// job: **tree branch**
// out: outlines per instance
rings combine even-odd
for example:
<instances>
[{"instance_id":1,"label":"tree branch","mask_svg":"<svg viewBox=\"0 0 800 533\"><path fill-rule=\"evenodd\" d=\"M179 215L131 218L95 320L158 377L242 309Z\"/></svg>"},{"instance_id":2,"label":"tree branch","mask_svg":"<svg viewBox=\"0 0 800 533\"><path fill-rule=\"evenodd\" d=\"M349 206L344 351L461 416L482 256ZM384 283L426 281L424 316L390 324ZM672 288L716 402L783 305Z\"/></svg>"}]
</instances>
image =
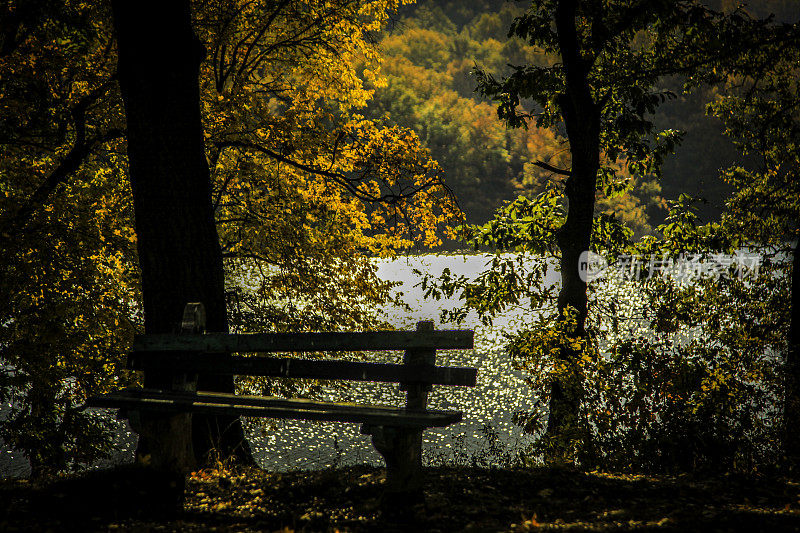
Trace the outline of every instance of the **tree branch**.
<instances>
[{"instance_id":1,"label":"tree branch","mask_svg":"<svg viewBox=\"0 0 800 533\"><path fill-rule=\"evenodd\" d=\"M58 165L8 221L0 231L0 241L9 241L16 232L23 230L38 207L44 203L57 186L66 181L73 173L77 171L96 146L119 138L124 135L124 131L120 129L111 129L102 135L90 138L74 146L61 161Z\"/></svg>"},{"instance_id":2,"label":"tree branch","mask_svg":"<svg viewBox=\"0 0 800 533\"><path fill-rule=\"evenodd\" d=\"M571 176L571 172L551 165L547 163L540 160L535 161L531 164L557 174L569 177Z\"/></svg>"},{"instance_id":3,"label":"tree branch","mask_svg":"<svg viewBox=\"0 0 800 533\"><path fill-rule=\"evenodd\" d=\"M359 187L361 178L350 178L340 173L322 169L296 161L259 144L237 141L226 141L215 144L220 150L229 147L255 151L300 170L329 179L343 187L356 198L367 203L377 203L394 204L410 198L423 191L441 183L433 181L395 193L391 192L381 195L370 194Z\"/></svg>"}]
</instances>

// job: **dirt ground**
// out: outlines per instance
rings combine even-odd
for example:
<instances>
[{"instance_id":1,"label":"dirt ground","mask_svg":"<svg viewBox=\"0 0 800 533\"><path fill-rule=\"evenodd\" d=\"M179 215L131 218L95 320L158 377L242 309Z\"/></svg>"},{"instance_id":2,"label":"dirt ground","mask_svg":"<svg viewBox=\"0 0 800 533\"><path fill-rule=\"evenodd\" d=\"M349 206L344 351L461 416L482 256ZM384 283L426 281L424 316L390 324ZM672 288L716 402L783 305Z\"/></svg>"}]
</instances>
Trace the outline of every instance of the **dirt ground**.
<instances>
[{"instance_id":1,"label":"dirt ground","mask_svg":"<svg viewBox=\"0 0 800 533\"><path fill-rule=\"evenodd\" d=\"M593 531L800 531L800 483L780 478L727 476L719 477L660 477L630 476L544 468L532 469L426 468L425 502L404 506L383 498L384 470L365 466L315 471L272 473L254 469L205 470L193 473L188 480L183 510L171 513L163 510L169 498L154 488L164 483L130 468L68 476L35 483L24 480L0 481L0 531L404 531L529 531L552 530Z\"/></svg>"}]
</instances>

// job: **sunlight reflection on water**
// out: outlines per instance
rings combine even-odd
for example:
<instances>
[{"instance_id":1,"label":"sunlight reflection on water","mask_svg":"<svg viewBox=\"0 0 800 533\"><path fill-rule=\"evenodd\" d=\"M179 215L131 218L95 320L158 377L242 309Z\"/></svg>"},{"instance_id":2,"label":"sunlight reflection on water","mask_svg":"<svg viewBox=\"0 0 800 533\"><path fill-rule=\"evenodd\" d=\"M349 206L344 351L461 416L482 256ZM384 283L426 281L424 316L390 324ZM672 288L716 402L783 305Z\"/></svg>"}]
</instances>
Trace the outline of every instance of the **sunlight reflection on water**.
<instances>
[{"instance_id":1,"label":"sunlight reflection on water","mask_svg":"<svg viewBox=\"0 0 800 533\"><path fill-rule=\"evenodd\" d=\"M415 268L437 276L446 267L455 275L474 276L483 269L492 256L476 255L426 255L379 261L379 277L403 283L397 288L410 308L410 312L387 308L387 320L399 329L414 329L418 320L433 320L439 329L475 329L475 350L438 351L436 363L451 366L466 366L479 368L477 387L435 387L429 397L430 408L463 410L465 421L445 428L432 428L423 433L423 453L426 463L449 462L463 454L472 455L486 445L483 430L485 424L491 425L498 434L499 440L512 452L523 449L532 439L512 422L512 415L517 411L533 409L535 402L520 373L513 369L509 357L502 351L503 333L518 328L523 317L515 310L497 318L491 327L485 326L472 313L463 324L441 323L440 310L456 305L454 300L424 300L421 287L415 287L421 280L412 272ZM359 434L359 424L321 423L287 420L276 423L277 430L264 437L252 439L254 451L264 466L271 469L315 468L361 463L382 464L382 459L372 447L369 436ZM396 384L349 383L342 391L330 390L327 399L357 401L402 406L403 397ZM401 362L402 352L378 354L380 362ZM558 278L551 272L546 282L554 283ZM250 426L251 432L256 435L260 429L255 424Z\"/></svg>"},{"instance_id":2,"label":"sunlight reflection on water","mask_svg":"<svg viewBox=\"0 0 800 533\"><path fill-rule=\"evenodd\" d=\"M510 420L514 412L532 409L535 402L520 373L512 368L511 361L502 350L503 332L516 330L524 319L519 311L513 310L497 318L491 327L483 326L473 313L463 324L441 323L440 310L456 305L456 301L424 299L414 268L438 275L446 266L455 275L474 276L484 268L492 256L476 255L425 255L379 261L379 277L403 283L397 288L412 311L385 309L387 320L399 329L414 329L418 320L434 320L438 329L475 329L475 350L438 351L436 363L451 366L469 366L478 368L477 387L435 387L429 397L430 408L463 410L465 421L445 428L428 429L423 435L423 456L427 463L451 462L460 457L472 455L486 445L483 430L485 424L491 425L504 445L512 453L525 447L532 439ZM246 425L254 453L263 467L274 470L311 469L362 463L382 464L382 459L372 447L369 436L359 434L359 424L278 420L265 432L257 421ZM343 388L326 390L324 399L394 405L402 405L403 397L396 384L348 383ZM114 456L102 466L133 461L135 437L126 422L119 422ZM30 468L23 454L0 445L0 476L27 476ZM375 360L381 362L401 362L402 352L377 353ZM546 282L557 283L557 277L551 270ZM97 410L110 418L115 418L112 410Z\"/></svg>"}]
</instances>

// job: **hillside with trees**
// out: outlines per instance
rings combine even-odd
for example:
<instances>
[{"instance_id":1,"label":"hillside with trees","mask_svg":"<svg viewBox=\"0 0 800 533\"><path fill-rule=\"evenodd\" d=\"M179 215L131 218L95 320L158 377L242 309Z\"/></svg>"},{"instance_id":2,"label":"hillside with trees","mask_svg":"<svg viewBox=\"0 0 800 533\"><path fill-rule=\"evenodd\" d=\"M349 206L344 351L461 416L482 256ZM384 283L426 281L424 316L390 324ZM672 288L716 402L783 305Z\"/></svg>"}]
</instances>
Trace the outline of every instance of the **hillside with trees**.
<instances>
[{"instance_id":1,"label":"hillside with trees","mask_svg":"<svg viewBox=\"0 0 800 533\"><path fill-rule=\"evenodd\" d=\"M369 117L388 117L388 121L413 129L443 168L447 183L454 191L469 223L486 223L494 209L522 195L542 193L547 183L558 176L534 164L544 154L550 154L547 162L559 168L567 158L562 131L531 126L526 130L505 130L490 103L476 92L475 66L500 78L523 64L550 64L555 60L517 37L507 37L512 19L525 11L525 3L510 1L456 2L445 0L427 0L405 7L381 40L388 86L377 90L375 99L368 106ZM638 235L650 233L666 216L668 203L684 193L707 201L697 207L703 220L718 220L731 189L721 177L720 171L736 164L751 164L724 134L721 120L706 113L706 105L719 96L719 89L709 88L682 95L680 78L663 81L677 97L664 105L654 118L657 128L686 132L674 155L665 159L660 180L651 175L634 180L626 194L612 198L598 197L598 210L615 213ZM748 9L757 17L775 14L777 21L792 21L798 11L791 1L767 0L749 3ZM706 4L715 9L732 10L738 2L718 0Z\"/></svg>"}]
</instances>

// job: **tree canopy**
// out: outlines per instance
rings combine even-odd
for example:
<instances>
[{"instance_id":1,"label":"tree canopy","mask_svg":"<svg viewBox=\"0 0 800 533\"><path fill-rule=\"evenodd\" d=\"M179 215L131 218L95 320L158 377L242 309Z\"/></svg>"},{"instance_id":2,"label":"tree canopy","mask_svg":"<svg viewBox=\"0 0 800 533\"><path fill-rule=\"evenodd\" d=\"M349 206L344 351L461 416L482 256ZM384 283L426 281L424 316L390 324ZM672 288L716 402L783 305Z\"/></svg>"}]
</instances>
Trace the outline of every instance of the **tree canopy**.
<instances>
[{"instance_id":1,"label":"tree canopy","mask_svg":"<svg viewBox=\"0 0 800 533\"><path fill-rule=\"evenodd\" d=\"M191 23L206 51L197 78L205 155L210 168L211 197L228 275L225 293L233 326L239 330L356 328L381 325L376 307L389 301L389 283L378 280L369 257L437 241L436 231L458 214L436 165L411 131L365 119L359 112L373 93L368 84L381 86L380 57L371 38L398 5L395 1L341 2L207 2L195 4ZM76 410L86 395L108 390L128 378L119 364L133 334L143 323L134 216L125 155L126 128L117 81L116 43L108 7L77 2L11 3L4 4L0 64L0 141L3 195L0 199L0 235L3 239L2 302L3 397L15 406L3 424L3 438L29 454L36 470L85 462L101 453L103 439L95 438L102 427L90 414ZM254 287L248 271L265 273Z\"/></svg>"}]
</instances>

